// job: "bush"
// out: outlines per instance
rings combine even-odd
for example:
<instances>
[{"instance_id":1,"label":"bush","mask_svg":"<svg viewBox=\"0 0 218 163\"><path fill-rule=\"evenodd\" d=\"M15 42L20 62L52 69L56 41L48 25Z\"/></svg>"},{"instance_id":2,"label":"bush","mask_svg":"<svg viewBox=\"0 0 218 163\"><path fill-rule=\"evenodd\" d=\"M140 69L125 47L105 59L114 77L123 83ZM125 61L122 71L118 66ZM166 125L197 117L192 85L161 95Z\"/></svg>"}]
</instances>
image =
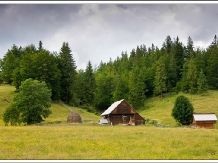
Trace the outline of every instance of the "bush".
<instances>
[{"instance_id":1,"label":"bush","mask_svg":"<svg viewBox=\"0 0 218 163\"><path fill-rule=\"evenodd\" d=\"M175 118L177 122L181 123L183 125L190 125L191 123L194 110L194 109L192 105L189 100L189 99L182 95L181 95L177 97L174 107L172 110L172 114L171 115Z\"/></svg>"},{"instance_id":2,"label":"bush","mask_svg":"<svg viewBox=\"0 0 218 163\"><path fill-rule=\"evenodd\" d=\"M146 124L153 124L151 125L157 124L157 121L156 120L148 119L146 120Z\"/></svg>"}]
</instances>

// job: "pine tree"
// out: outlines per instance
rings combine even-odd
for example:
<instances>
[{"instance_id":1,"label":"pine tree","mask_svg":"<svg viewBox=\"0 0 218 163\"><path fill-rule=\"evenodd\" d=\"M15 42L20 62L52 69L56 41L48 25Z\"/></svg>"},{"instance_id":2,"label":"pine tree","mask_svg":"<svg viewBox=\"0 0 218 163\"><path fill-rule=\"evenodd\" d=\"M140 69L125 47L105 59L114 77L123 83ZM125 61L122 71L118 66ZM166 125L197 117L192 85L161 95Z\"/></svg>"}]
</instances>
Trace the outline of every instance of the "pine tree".
<instances>
[{"instance_id":1,"label":"pine tree","mask_svg":"<svg viewBox=\"0 0 218 163\"><path fill-rule=\"evenodd\" d=\"M198 93L202 93L207 91L208 89L206 77L204 74L203 69L201 69L197 82L197 85Z\"/></svg>"},{"instance_id":2,"label":"pine tree","mask_svg":"<svg viewBox=\"0 0 218 163\"><path fill-rule=\"evenodd\" d=\"M218 46L213 46L210 51L211 51L209 57L208 56L207 67L207 75L208 83L210 86L210 87L214 88L218 88L218 62L217 63L218 59Z\"/></svg>"},{"instance_id":3,"label":"pine tree","mask_svg":"<svg viewBox=\"0 0 218 163\"><path fill-rule=\"evenodd\" d=\"M188 66L187 79L189 82L189 92L192 94L197 92L197 71L194 59L191 59L189 62Z\"/></svg>"},{"instance_id":4,"label":"pine tree","mask_svg":"<svg viewBox=\"0 0 218 163\"><path fill-rule=\"evenodd\" d=\"M89 106L90 105L91 105L93 101L94 97L95 85L95 78L92 66L91 61L88 61L88 62L85 72L84 76L85 78L84 87L85 85L85 100Z\"/></svg>"},{"instance_id":5,"label":"pine tree","mask_svg":"<svg viewBox=\"0 0 218 163\"><path fill-rule=\"evenodd\" d=\"M82 105L86 103L85 96L85 88L86 90L85 85L85 73L83 69L79 69L81 70L78 70L77 77L77 88L76 93L77 91L77 99L78 97L77 101L78 99L77 103L78 107L80 105Z\"/></svg>"},{"instance_id":6,"label":"pine tree","mask_svg":"<svg viewBox=\"0 0 218 163\"><path fill-rule=\"evenodd\" d=\"M215 35L213 40L211 44L211 48L213 46L217 46L218 44L218 40L216 35Z\"/></svg>"},{"instance_id":7,"label":"pine tree","mask_svg":"<svg viewBox=\"0 0 218 163\"><path fill-rule=\"evenodd\" d=\"M166 53L169 54L171 53L172 45L171 37L168 35L165 40L165 42L166 48L165 46L166 50Z\"/></svg>"},{"instance_id":8,"label":"pine tree","mask_svg":"<svg viewBox=\"0 0 218 163\"><path fill-rule=\"evenodd\" d=\"M155 75L154 86L155 84L154 92L156 95L160 95L161 99L163 98L163 92L167 90L166 85L166 81L167 77L164 63L162 62L164 61L159 60L157 63L157 65Z\"/></svg>"},{"instance_id":9,"label":"pine tree","mask_svg":"<svg viewBox=\"0 0 218 163\"><path fill-rule=\"evenodd\" d=\"M115 76L115 81L114 79L115 85L115 91L113 93L113 101L118 101L122 99L126 99L126 100L128 99L128 95L129 91L128 83L125 79L125 78L120 75L116 75L118 76Z\"/></svg>"},{"instance_id":10,"label":"pine tree","mask_svg":"<svg viewBox=\"0 0 218 163\"><path fill-rule=\"evenodd\" d=\"M182 74L182 80L181 78L179 85L180 83L181 91L187 92L189 89L189 81L187 76L188 72L188 67L189 69L188 64L190 62L186 61L183 65Z\"/></svg>"},{"instance_id":11,"label":"pine tree","mask_svg":"<svg viewBox=\"0 0 218 163\"><path fill-rule=\"evenodd\" d=\"M129 100L133 107L138 107L143 105L144 103L145 97L146 99L145 94L146 86L144 82L143 70L138 67L139 66L134 66L132 70L129 73Z\"/></svg>"},{"instance_id":12,"label":"pine tree","mask_svg":"<svg viewBox=\"0 0 218 163\"><path fill-rule=\"evenodd\" d=\"M61 72L61 99L62 101L67 103L72 102L72 105L75 105L76 95L76 91L75 93L76 87L76 65L72 53L71 55L71 50L67 42L63 42L60 52L59 57L59 68Z\"/></svg>"},{"instance_id":13,"label":"pine tree","mask_svg":"<svg viewBox=\"0 0 218 163\"><path fill-rule=\"evenodd\" d=\"M110 106L113 101L112 100L114 88L113 90L113 76L110 74L105 74L105 72L102 73L98 74L96 77L96 87L94 97L94 106L98 109L96 110L101 110L101 111L105 110Z\"/></svg>"},{"instance_id":14,"label":"pine tree","mask_svg":"<svg viewBox=\"0 0 218 163\"><path fill-rule=\"evenodd\" d=\"M176 62L173 54L169 55L167 55L165 61L166 68L167 80L167 91L170 92L172 91L172 87L173 88L176 86L177 80ZM172 48L171 53L173 53L173 49Z\"/></svg>"},{"instance_id":15,"label":"pine tree","mask_svg":"<svg viewBox=\"0 0 218 163\"><path fill-rule=\"evenodd\" d=\"M43 49L42 45L42 41L40 39L39 44L38 50L41 51Z\"/></svg>"},{"instance_id":16,"label":"pine tree","mask_svg":"<svg viewBox=\"0 0 218 163\"><path fill-rule=\"evenodd\" d=\"M192 39L189 35L186 48L186 53L185 57L186 59L193 58L195 56L194 53L194 44Z\"/></svg>"},{"instance_id":17,"label":"pine tree","mask_svg":"<svg viewBox=\"0 0 218 163\"><path fill-rule=\"evenodd\" d=\"M183 47L181 42L179 42L179 40L178 36L177 36L174 48L175 49L174 52L176 66L176 70L178 79L179 81L182 77L182 70L184 62L184 60Z\"/></svg>"}]
</instances>

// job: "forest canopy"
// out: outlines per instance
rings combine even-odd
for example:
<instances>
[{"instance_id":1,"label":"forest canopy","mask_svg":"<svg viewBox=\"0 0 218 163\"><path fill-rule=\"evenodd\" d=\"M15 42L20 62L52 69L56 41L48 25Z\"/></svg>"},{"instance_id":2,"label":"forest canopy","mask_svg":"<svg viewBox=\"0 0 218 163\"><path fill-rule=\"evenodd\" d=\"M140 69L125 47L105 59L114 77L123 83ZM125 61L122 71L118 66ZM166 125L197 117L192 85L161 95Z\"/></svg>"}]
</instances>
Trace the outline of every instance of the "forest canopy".
<instances>
[{"instance_id":1,"label":"forest canopy","mask_svg":"<svg viewBox=\"0 0 218 163\"><path fill-rule=\"evenodd\" d=\"M166 93L170 93L187 92L192 94L205 92L209 89L218 89L218 40L216 34L212 40L211 44L205 49L199 47L195 48L193 39L189 36L185 44L181 42L178 36L174 40L168 35L160 48L152 44L150 48L143 44L132 49L129 54L124 50L114 61L110 58L108 62L100 62L97 68L93 68L91 61L88 62L85 70L81 69L78 70L68 42L63 42L59 53L55 52L51 52L44 48L41 40L37 48L33 43L22 48L14 45L9 49L0 61L0 81L14 85L17 91L22 82L30 78L45 82L52 93L51 97L53 101L61 101L74 106L91 106L95 109L101 111L106 109L115 101L122 99L127 100L136 110L143 106L147 98L154 96L160 96L162 99Z\"/></svg>"}]
</instances>

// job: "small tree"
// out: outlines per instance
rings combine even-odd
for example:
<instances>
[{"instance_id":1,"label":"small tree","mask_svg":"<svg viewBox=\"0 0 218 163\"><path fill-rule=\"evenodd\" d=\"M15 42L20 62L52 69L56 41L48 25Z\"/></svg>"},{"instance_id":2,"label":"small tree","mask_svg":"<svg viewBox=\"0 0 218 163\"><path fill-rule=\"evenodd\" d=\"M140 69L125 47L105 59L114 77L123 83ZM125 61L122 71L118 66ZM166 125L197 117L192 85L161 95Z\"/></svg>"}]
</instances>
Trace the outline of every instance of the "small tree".
<instances>
[{"instance_id":1,"label":"small tree","mask_svg":"<svg viewBox=\"0 0 218 163\"><path fill-rule=\"evenodd\" d=\"M191 122L193 114L194 109L192 105L189 100L189 99L182 95L181 95L179 96L178 96L175 102L175 104L171 114L176 120L177 121L183 125L187 125L191 124Z\"/></svg>"},{"instance_id":2,"label":"small tree","mask_svg":"<svg viewBox=\"0 0 218 163\"><path fill-rule=\"evenodd\" d=\"M21 85L19 88L19 92L14 96L13 101L5 111L3 117L6 126L10 121L11 125L17 125L17 123L27 123L28 125L36 123L40 123L44 119L42 118L46 118L52 113L49 109L51 101L51 91L47 86L45 82L39 82L38 80L28 79L21 83Z\"/></svg>"},{"instance_id":3,"label":"small tree","mask_svg":"<svg viewBox=\"0 0 218 163\"><path fill-rule=\"evenodd\" d=\"M198 87L197 87L198 89L198 93L202 93L207 91L208 89L207 80L205 75L204 74L203 70L201 69L197 82Z\"/></svg>"},{"instance_id":4,"label":"small tree","mask_svg":"<svg viewBox=\"0 0 218 163\"><path fill-rule=\"evenodd\" d=\"M8 126L9 121L12 126L17 126L15 125L20 124L20 113L17 106L13 103L13 104L10 105L5 111L3 117L3 121L5 122L5 126Z\"/></svg>"}]
</instances>

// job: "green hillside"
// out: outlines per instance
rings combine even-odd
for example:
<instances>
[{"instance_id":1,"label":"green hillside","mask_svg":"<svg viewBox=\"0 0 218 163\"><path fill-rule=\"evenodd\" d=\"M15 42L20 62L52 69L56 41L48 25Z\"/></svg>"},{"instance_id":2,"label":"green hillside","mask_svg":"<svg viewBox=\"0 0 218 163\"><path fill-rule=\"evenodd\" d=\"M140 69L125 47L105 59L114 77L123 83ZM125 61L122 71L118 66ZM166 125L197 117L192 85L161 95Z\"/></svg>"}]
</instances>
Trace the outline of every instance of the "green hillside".
<instances>
[{"instance_id":1,"label":"green hillside","mask_svg":"<svg viewBox=\"0 0 218 163\"><path fill-rule=\"evenodd\" d=\"M159 123L167 125L178 125L174 119L171 115L172 109L177 96L181 94L167 95L162 100L158 97L154 97L147 99L144 108L140 108L138 111L141 115L147 119L155 120ZM67 117L70 113L70 110L76 110L82 117L83 123L97 123L101 117L85 110L80 108L73 107L66 105L62 105L58 103L52 103L51 109L52 113L43 123L47 124L52 123L57 123L66 124ZM200 95L182 94L189 98L190 102L194 105L194 112L201 113L206 113L210 112L218 114L218 91L209 91L206 93ZM5 109L10 103L12 100L15 88L9 85L1 85L0 88L0 125L4 125L2 118L3 113ZM218 125L215 126L218 128Z\"/></svg>"},{"instance_id":2,"label":"green hillside","mask_svg":"<svg viewBox=\"0 0 218 163\"><path fill-rule=\"evenodd\" d=\"M70 113L70 110L76 110L81 116L84 123L97 123L100 118L102 118L98 115L94 115L96 114L87 111L83 109L69 106L57 103L52 103L51 108L52 113L48 118L47 117L43 123L48 124L53 123L57 123L66 124L67 118ZM2 118L4 111L13 99L13 96L15 88L14 87L9 85L3 84L4 85L0 85L0 126L4 125L3 119Z\"/></svg>"},{"instance_id":3,"label":"green hillside","mask_svg":"<svg viewBox=\"0 0 218 163\"><path fill-rule=\"evenodd\" d=\"M177 124L173 117L171 116L172 108L174 107L174 103L177 97L177 96L182 95L186 96L190 101L193 105L194 109L194 112L199 113L216 113L217 116L218 114L218 91L213 91L211 90L207 93L194 95L181 93L172 95L166 95L162 101L159 97L155 97L148 99L143 108L139 111L141 115L145 117L146 118L155 120L160 123L165 124L171 125L175 125ZM218 125L216 125L216 128L218 128Z\"/></svg>"}]
</instances>

